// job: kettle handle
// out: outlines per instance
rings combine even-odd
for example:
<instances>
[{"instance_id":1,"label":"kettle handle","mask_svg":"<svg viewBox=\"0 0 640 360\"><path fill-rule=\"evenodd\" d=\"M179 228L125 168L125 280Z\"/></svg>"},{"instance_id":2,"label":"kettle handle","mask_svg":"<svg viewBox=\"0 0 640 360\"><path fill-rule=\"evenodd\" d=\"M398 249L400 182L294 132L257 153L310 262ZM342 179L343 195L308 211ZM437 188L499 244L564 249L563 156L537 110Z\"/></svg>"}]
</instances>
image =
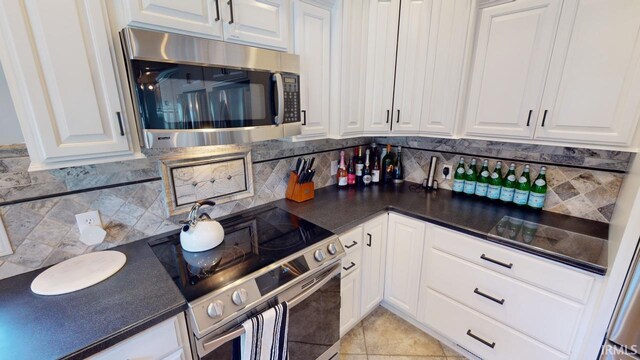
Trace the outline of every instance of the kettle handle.
<instances>
[{"instance_id":1,"label":"kettle handle","mask_svg":"<svg viewBox=\"0 0 640 360\"><path fill-rule=\"evenodd\" d=\"M201 206L215 206L215 202L211 200L200 200L195 203L190 210L189 214L187 219L179 222L183 224L187 224L191 226L195 226L198 220L199 219L206 215L206 216L210 221L210 216L204 212L199 218L198 216L198 212Z\"/></svg>"}]
</instances>

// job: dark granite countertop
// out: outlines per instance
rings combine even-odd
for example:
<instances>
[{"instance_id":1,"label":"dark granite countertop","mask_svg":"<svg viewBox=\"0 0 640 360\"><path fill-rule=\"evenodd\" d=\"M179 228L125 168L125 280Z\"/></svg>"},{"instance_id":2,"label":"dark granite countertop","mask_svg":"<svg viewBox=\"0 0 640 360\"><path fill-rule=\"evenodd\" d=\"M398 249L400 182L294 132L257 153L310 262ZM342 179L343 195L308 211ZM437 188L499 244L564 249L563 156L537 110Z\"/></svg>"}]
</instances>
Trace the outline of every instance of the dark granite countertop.
<instances>
[{"instance_id":1,"label":"dark granite countertop","mask_svg":"<svg viewBox=\"0 0 640 360\"><path fill-rule=\"evenodd\" d=\"M42 296L33 294L30 289L31 282L43 269L16 276L0 281L0 359L48 359L67 358L76 359L85 358L185 310L186 301L153 253L146 241L143 240L113 248L127 255L127 261L123 268L106 281L73 293L55 296Z\"/></svg>"},{"instance_id":2,"label":"dark granite countertop","mask_svg":"<svg viewBox=\"0 0 640 360\"><path fill-rule=\"evenodd\" d=\"M123 268L108 280L74 293L56 296L41 296L33 294L30 289L31 282L43 269L20 275L0 281L0 358L30 359L83 358L96 353L185 310L186 301L152 251L146 239L114 248L127 256L127 262ZM430 222L534 254L598 274L606 274L606 260L608 224L543 211L539 212L454 194L446 190L430 191L410 191L411 182L398 186L340 190L333 186L315 190L315 199L301 204L282 199L271 203L338 234L366 221L385 211L391 211ZM528 241L518 237L513 240L497 236L494 227L506 216L543 225L536 236Z\"/></svg>"},{"instance_id":3,"label":"dark granite countertop","mask_svg":"<svg viewBox=\"0 0 640 360\"><path fill-rule=\"evenodd\" d=\"M406 183L400 186L372 187L361 189L339 189L334 186L317 189L313 200L302 203L297 203L285 199L277 201L276 205L311 222L324 227L338 234L368 220L385 211L391 211L456 230L484 239L505 245L600 275L605 275L607 268L607 252L608 224L545 211L538 211L461 195L442 189L436 191L410 190L412 183ZM524 240L520 234L512 240L505 235L500 237L493 228L506 216L522 220L519 224L541 224L534 237Z\"/></svg>"}]
</instances>

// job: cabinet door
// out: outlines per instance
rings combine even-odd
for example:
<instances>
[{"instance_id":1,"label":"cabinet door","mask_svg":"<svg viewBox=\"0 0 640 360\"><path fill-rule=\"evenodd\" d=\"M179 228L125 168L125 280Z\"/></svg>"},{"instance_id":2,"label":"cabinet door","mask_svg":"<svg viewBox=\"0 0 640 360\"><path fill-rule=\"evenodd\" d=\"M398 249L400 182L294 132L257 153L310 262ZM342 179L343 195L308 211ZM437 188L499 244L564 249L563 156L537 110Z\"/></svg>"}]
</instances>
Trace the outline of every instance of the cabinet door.
<instances>
[{"instance_id":1,"label":"cabinet door","mask_svg":"<svg viewBox=\"0 0 640 360\"><path fill-rule=\"evenodd\" d=\"M0 58L9 83L19 119L32 161L32 169L45 168L47 163L73 159L81 159L130 154L116 77L114 59L110 50L112 46L104 2L86 0L34 1L11 0L0 2Z\"/></svg>"},{"instance_id":2,"label":"cabinet door","mask_svg":"<svg viewBox=\"0 0 640 360\"><path fill-rule=\"evenodd\" d=\"M551 63L535 136L538 139L617 145L630 145L640 114L640 32L640 2L635 0L583 0L565 2Z\"/></svg>"},{"instance_id":3,"label":"cabinet door","mask_svg":"<svg viewBox=\"0 0 640 360\"><path fill-rule=\"evenodd\" d=\"M518 138L531 138L534 129L555 35L562 2L555 0L521 0L481 9L474 61L473 61L466 116L466 134L471 135L489 135L497 137Z\"/></svg>"},{"instance_id":4,"label":"cabinet door","mask_svg":"<svg viewBox=\"0 0 640 360\"><path fill-rule=\"evenodd\" d=\"M430 135L449 136L453 135L454 128L458 114L458 108L462 82L463 65L465 57L468 27L470 20L472 3L466 0L434 0L431 15L428 53L432 55L427 57L424 87L421 100L420 127L420 132Z\"/></svg>"},{"instance_id":5,"label":"cabinet door","mask_svg":"<svg viewBox=\"0 0 640 360\"><path fill-rule=\"evenodd\" d=\"M370 0L351 0L342 2L341 16L340 73L340 95L339 99L340 117L340 136L361 135L364 127L364 110L366 77L368 25L368 17Z\"/></svg>"},{"instance_id":6,"label":"cabinet door","mask_svg":"<svg viewBox=\"0 0 640 360\"><path fill-rule=\"evenodd\" d=\"M382 301L384 293L385 269L385 258L387 233L388 215L385 214L368 222L364 226L364 235L362 251L362 264L361 268L362 274L362 290L361 313L364 315L373 309Z\"/></svg>"},{"instance_id":7,"label":"cabinet door","mask_svg":"<svg viewBox=\"0 0 640 360\"><path fill-rule=\"evenodd\" d=\"M133 25L152 26L169 29L176 32L188 33L215 39L222 39L222 21L220 11L220 6L224 6L225 0L182 0L178 1L172 0L124 0L125 14L128 23Z\"/></svg>"},{"instance_id":8,"label":"cabinet door","mask_svg":"<svg viewBox=\"0 0 640 360\"><path fill-rule=\"evenodd\" d=\"M424 240L425 226L423 222L411 219L400 215L389 214L386 267L384 300L387 302L415 318L417 314L417 306Z\"/></svg>"},{"instance_id":9,"label":"cabinet door","mask_svg":"<svg viewBox=\"0 0 640 360\"><path fill-rule=\"evenodd\" d=\"M330 11L298 1L294 2L295 41L295 53L300 56L300 77L301 91L300 98L303 123L301 137L318 136L323 136L328 133L330 104L330 47L331 25L331 15Z\"/></svg>"},{"instance_id":10,"label":"cabinet door","mask_svg":"<svg viewBox=\"0 0 640 360\"><path fill-rule=\"evenodd\" d=\"M361 288L360 269L357 269L341 279L341 298L340 321L340 336L344 335L360 321L360 296Z\"/></svg>"},{"instance_id":11,"label":"cabinet door","mask_svg":"<svg viewBox=\"0 0 640 360\"><path fill-rule=\"evenodd\" d=\"M400 11L400 20L398 36L397 63L396 72L393 117L391 128L393 133L404 133L415 134L419 131L422 111L429 105L423 102L424 89L431 84L432 74L427 72L428 65L435 54L430 47L430 41L433 1L429 0L409 0L403 1ZM379 50L378 57L382 57L384 52L392 53L392 48L388 46ZM386 76L382 69L379 77ZM385 89L375 90L383 94ZM393 89L393 81L389 87Z\"/></svg>"},{"instance_id":12,"label":"cabinet door","mask_svg":"<svg viewBox=\"0 0 640 360\"><path fill-rule=\"evenodd\" d=\"M224 10L224 41L239 43L285 51L289 51L290 27L290 0L237 0L227 1L219 0L222 1L221 5Z\"/></svg>"},{"instance_id":13,"label":"cabinet door","mask_svg":"<svg viewBox=\"0 0 640 360\"><path fill-rule=\"evenodd\" d=\"M393 107L393 95L398 24L400 0L372 0L369 14L366 74L366 96L364 117L365 121L364 131L368 134L378 133L383 134L390 132L390 122L394 120Z\"/></svg>"}]
</instances>

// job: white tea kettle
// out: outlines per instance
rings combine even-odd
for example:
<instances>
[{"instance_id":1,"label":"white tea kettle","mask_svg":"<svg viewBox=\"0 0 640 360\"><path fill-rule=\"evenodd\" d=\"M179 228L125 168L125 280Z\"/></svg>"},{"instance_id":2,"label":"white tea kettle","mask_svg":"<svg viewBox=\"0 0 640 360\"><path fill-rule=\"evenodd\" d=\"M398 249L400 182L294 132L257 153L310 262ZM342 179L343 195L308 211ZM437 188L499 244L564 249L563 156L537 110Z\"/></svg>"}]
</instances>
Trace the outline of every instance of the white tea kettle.
<instances>
[{"instance_id":1,"label":"white tea kettle","mask_svg":"<svg viewBox=\"0 0 640 360\"><path fill-rule=\"evenodd\" d=\"M180 240L182 248L189 252L200 252L212 249L221 244L224 238L224 230L220 223L210 218L208 214L204 213L198 216L198 212L201 206L212 206L216 205L213 201L206 200L196 202L191 209L187 220L181 221L183 225L180 235Z\"/></svg>"}]
</instances>

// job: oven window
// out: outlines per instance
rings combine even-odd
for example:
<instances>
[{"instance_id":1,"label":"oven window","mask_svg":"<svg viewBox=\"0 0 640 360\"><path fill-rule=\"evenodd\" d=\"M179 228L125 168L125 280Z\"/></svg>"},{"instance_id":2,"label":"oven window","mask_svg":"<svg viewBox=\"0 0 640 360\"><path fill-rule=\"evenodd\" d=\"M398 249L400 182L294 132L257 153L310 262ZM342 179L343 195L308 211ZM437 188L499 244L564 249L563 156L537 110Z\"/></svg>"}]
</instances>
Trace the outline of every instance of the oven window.
<instances>
[{"instance_id":1,"label":"oven window","mask_svg":"<svg viewBox=\"0 0 640 360\"><path fill-rule=\"evenodd\" d=\"M210 67L132 60L132 73L134 78L136 97L141 118L146 129L197 129L228 128L267 125L272 125L275 113L275 107L272 95L274 85L269 71L253 71L215 67Z\"/></svg>"}]
</instances>

